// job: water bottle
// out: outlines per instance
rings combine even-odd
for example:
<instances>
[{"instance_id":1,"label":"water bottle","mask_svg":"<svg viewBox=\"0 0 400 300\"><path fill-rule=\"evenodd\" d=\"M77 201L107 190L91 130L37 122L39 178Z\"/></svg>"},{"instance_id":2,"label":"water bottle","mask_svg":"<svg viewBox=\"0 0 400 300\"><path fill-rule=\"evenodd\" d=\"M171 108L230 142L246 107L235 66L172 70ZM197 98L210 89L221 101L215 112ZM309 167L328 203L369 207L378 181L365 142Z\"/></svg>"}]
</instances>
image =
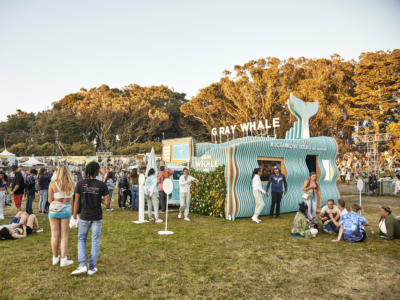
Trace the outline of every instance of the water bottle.
<instances>
[{"instance_id":1,"label":"water bottle","mask_svg":"<svg viewBox=\"0 0 400 300\"><path fill-rule=\"evenodd\" d=\"M372 226L370 230L372 235L373 233L374 235L374 232Z\"/></svg>"}]
</instances>

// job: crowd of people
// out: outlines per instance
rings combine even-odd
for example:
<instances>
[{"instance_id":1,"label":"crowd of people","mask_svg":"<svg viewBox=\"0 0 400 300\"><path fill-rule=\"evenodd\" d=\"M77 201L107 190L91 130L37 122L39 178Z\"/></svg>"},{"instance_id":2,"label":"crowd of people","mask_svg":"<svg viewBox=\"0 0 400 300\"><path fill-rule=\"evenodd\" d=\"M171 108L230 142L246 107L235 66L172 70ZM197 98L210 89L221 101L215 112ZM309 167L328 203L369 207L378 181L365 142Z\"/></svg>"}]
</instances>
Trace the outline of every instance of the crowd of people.
<instances>
[{"instance_id":1,"label":"crowd of people","mask_svg":"<svg viewBox=\"0 0 400 300\"><path fill-rule=\"evenodd\" d=\"M51 230L52 264L64 267L75 263L67 258L69 228L78 227L78 260L79 266L71 275L87 274L92 275L98 271L96 267L100 246L101 231L103 216L102 204L106 206L106 211L112 211L111 204L114 189L118 188L118 203L120 208L124 210L128 199L131 211L139 208L139 198L138 179L143 170L134 168L128 171L128 166L124 165L120 172L114 175L109 167L102 169L97 162L90 162L83 170L78 167L73 173L68 166L62 165L53 174L44 169L37 170L33 169L24 173L21 169L15 165L11 167L14 176L10 191L8 191L6 172L0 171L0 207L3 208L2 195L8 193L14 196L14 202L18 212L8 226L2 226L0 233L0 239L16 239L23 238L34 232L44 232L39 226L38 221L32 210L32 204L39 187L40 192L39 207L39 212L43 214L47 213ZM145 182L144 193L147 198L148 215L149 221L164 222L159 217L159 204L161 204L161 212L166 212L167 207L166 196L163 190L163 181L173 175L173 171L165 166L165 162L160 162L159 173L156 177L154 168L150 169ZM179 181L181 189L181 202L178 218L184 213L184 220L191 221L188 217L191 197L190 186L196 179L190 176L186 167ZM88 265L86 254L86 243L89 230L91 228L91 252ZM26 212L21 212L21 202L25 189L27 189ZM154 208L154 219L152 214Z\"/></svg>"},{"instance_id":2,"label":"crowd of people","mask_svg":"<svg viewBox=\"0 0 400 300\"><path fill-rule=\"evenodd\" d=\"M317 200L318 196L322 199L321 189L316 177L316 172L311 172L303 184L301 200L300 206L293 222L291 236L309 238L316 237L318 233L319 220L326 234L335 235L338 237L332 241L335 242L340 241L343 236L344 241L353 242L373 241L373 237L367 237L365 226L370 226L364 215L364 208L357 204L353 204L350 208L350 214L345 207L345 201L339 198L336 206L333 199L329 199L324 207L317 214ZM271 205L269 213L271 220L276 213L276 218L280 218L280 203L283 195L286 195L288 187L284 174L281 174L279 167L275 165L274 170L274 174L271 175L267 184L267 191L263 190L261 179L262 170L259 168L254 169L252 179L253 195L255 200L255 208L252 220L257 223L262 222L258 217L261 213L264 207L263 194L267 197L269 188L271 185L272 195ZM380 234L387 241L400 238L400 217L393 218L391 209L386 206L382 206L380 213L381 217L379 225Z\"/></svg>"}]
</instances>

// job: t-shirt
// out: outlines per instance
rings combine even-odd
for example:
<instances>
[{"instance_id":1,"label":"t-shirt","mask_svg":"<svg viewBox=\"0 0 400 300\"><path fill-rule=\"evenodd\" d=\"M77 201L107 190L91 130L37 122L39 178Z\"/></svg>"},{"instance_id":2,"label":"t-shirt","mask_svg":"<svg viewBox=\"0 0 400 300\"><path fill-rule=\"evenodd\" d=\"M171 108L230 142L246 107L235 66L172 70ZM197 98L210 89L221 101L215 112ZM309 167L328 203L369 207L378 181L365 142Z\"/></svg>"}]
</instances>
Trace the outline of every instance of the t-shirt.
<instances>
[{"instance_id":1,"label":"t-shirt","mask_svg":"<svg viewBox=\"0 0 400 300\"><path fill-rule=\"evenodd\" d=\"M343 235L344 239L345 240L349 242L355 242L361 240L363 236L362 229L362 225L367 225L367 223L362 215L352 212L342 216L339 223L340 226L344 225L344 231Z\"/></svg>"},{"instance_id":2,"label":"t-shirt","mask_svg":"<svg viewBox=\"0 0 400 300\"><path fill-rule=\"evenodd\" d=\"M334 218L338 215L336 214L340 214L340 210L338 209L336 205L334 205L332 209L329 209L328 205L327 205L322 208L321 212L323 215L323 217L328 217L326 218L330 219L329 214L332 214Z\"/></svg>"},{"instance_id":3,"label":"t-shirt","mask_svg":"<svg viewBox=\"0 0 400 300\"><path fill-rule=\"evenodd\" d=\"M347 169L343 168L341 170L341 175L344 176L346 175L346 170Z\"/></svg>"},{"instance_id":4,"label":"t-shirt","mask_svg":"<svg viewBox=\"0 0 400 300\"><path fill-rule=\"evenodd\" d=\"M25 187L23 175L22 176L21 172L17 172L15 175L15 176L12 183L12 190L14 190L15 186L18 185L19 185L19 187L14 193L15 195L19 195L24 194L24 189Z\"/></svg>"},{"instance_id":5,"label":"t-shirt","mask_svg":"<svg viewBox=\"0 0 400 300\"><path fill-rule=\"evenodd\" d=\"M340 211L341 217L346 214L348 214L348 212L346 208L345 207L341 213Z\"/></svg>"},{"instance_id":6,"label":"t-shirt","mask_svg":"<svg viewBox=\"0 0 400 300\"><path fill-rule=\"evenodd\" d=\"M75 194L81 194L80 201L81 212L80 219L89 221L102 220L102 213L101 200L103 196L109 195L108 189L105 183L96 179L85 179L78 182L75 189Z\"/></svg>"}]
</instances>

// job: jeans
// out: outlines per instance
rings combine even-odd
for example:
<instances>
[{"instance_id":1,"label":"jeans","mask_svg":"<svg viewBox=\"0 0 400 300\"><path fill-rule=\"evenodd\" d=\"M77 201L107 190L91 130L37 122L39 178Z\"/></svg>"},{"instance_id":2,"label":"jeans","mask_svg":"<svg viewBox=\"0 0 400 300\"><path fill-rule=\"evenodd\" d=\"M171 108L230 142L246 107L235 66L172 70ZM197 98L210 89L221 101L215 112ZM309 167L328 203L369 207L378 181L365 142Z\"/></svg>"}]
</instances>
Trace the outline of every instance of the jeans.
<instances>
[{"instance_id":1,"label":"jeans","mask_svg":"<svg viewBox=\"0 0 400 300\"><path fill-rule=\"evenodd\" d=\"M282 198L283 192L278 192L272 191L271 193L272 197L270 213L270 216L273 216L275 208L275 204L276 206L276 216L278 217L280 213L280 203Z\"/></svg>"},{"instance_id":2,"label":"jeans","mask_svg":"<svg viewBox=\"0 0 400 300\"><path fill-rule=\"evenodd\" d=\"M340 228L341 227L336 227L334 223L330 222L329 221L327 225L325 225L325 229L327 229L329 233L329 231L335 231L333 232L338 233Z\"/></svg>"},{"instance_id":3,"label":"jeans","mask_svg":"<svg viewBox=\"0 0 400 300\"><path fill-rule=\"evenodd\" d=\"M317 217L316 216L317 202L317 195L315 194L310 194L309 200L305 200L304 202L308 205L308 209L313 218Z\"/></svg>"},{"instance_id":4,"label":"jeans","mask_svg":"<svg viewBox=\"0 0 400 300\"><path fill-rule=\"evenodd\" d=\"M163 190L159 190L159 199L161 211L164 212L166 211L166 203L167 197L166 193Z\"/></svg>"},{"instance_id":5,"label":"jeans","mask_svg":"<svg viewBox=\"0 0 400 300\"><path fill-rule=\"evenodd\" d=\"M113 193L113 189L107 191L109 191L109 193L110 203L109 201L110 204L106 206L107 209L111 208L111 201Z\"/></svg>"},{"instance_id":6,"label":"jeans","mask_svg":"<svg viewBox=\"0 0 400 300\"><path fill-rule=\"evenodd\" d=\"M184 210L184 216L187 217L188 217L190 206L191 197L191 193L189 192L186 193L182 192L180 194L180 206L179 213L182 213Z\"/></svg>"},{"instance_id":7,"label":"jeans","mask_svg":"<svg viewBox=\"0 0 400 300\"><path fill-rule=\"evenodd\" d=\"M31 195L28 195L26 205L26 211L28 214L32 214L33 212L32 208L33 202L35 198L35 194Z\"/></svg>"},{"instance_id":8,"label":"jeans","mask_svg":"<svg viewBox=\"0 0 400 300\"><path fill-rule=\"evenodd\" d=\"M125 207L126 202L127 200L127 198L129 195L132 200L131 190L129 189L127 189L123 192L122 203L121 207Z\"/></svg>"},{"instance_id":9,"label":"jeans","mask_svg":"<svg viewBox=\"0 0 400 300\"><path fill-rule=\"evenodd\" d=\"M131 206L132 210L135 209L135 203L137 200L137 203L136 208L139 209L139 186L132 186L131 189Z\"/></svg>"},{"instance_id":10,"label":"jeans","mask_svg":"<svg viewBox=\"0 0 400 300\"><path fill-rule=\"evenodd\" d=\"M40 198L39 203L39 209L40 211L44 211L46 206L48 194L48 190L41 190Z\"/></svg>"},{"instance_id":11,"label":"jeans","mask_svg":"<svg viewBox=\"0 0 400 300\"><path fill-rule=\"evenodd\" d=\"M78 225L78 256L79 266L82 267L86 266L87 259L86 258L86 243L89 230L91 228L92 233L91 236L91 250L88 269L93 270L97 263L99 251L100 241L101 234L102 220L92 221L87 221L80 219Z\"/></svg>"}]
</instances>

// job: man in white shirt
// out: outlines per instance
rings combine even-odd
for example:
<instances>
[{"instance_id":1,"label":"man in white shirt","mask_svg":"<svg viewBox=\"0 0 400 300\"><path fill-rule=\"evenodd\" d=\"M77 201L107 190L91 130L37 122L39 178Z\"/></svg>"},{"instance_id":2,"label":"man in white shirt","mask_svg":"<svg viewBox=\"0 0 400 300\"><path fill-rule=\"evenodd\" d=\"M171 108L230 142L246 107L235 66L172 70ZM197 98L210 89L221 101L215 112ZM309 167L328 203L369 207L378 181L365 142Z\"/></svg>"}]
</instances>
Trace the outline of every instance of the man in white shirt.
<instances>
[{"instance_id":1,"label":"man in white shirt","mask_svg":"<svg viewBox=\"0 0 400 300\"><path fill-rule=\"evenodd\" d=\"M319 219L322 220L325 227L324 231L332 235L337 234L339 231L339 227L335 226L332 220L335 219L337 222L340 218L340 212L337 206L335 204L334 206L334 201L333 199L329 199L326 206L324 206L318 216Z\"/></svg>"},{"instance_id":2,"label":"man in white shirt","mask_svg":"<svg viewBox=\"0 0 400 300\"><path fill-rule=\"evenodd\" d=\"M333 216L333 214L329 214L330 217L332 222L335 224L336 228L338 228L340 229L339 223L340 219L343 215L348 214L348 212L346 208L345 207L345 201L341 199L338 199L337 203L337 207L340 212L340 217L338 222Z\"/></svg>"},{"instance_id":3,"label":"man in white shirt","mask_svg":"<svg viewBox=\"0 0 400 300\"><path fill-rule=\"evenodd\" d=\"M192 182L198 181L196 179L189 175L188 174L188 169L184 167L183 171L183 175L182 175L179 180L180 190L180 207L179 211L178 218L182 218L182 213L184 210L184 220L189 221L191 220L188 217L190 205L191 195L191 190L190 192Z\"/></svg>"},{"instance_id":4,"label":"man in white shirt","mask_svg":"<svg viewBox=\"0 0 400 300\"><path fill-rule=\"evenodd\" d=\"M345 181L346 169L343 165L342 167L340 177L340 178L342 181L343 184Z\"/></svg>"}]
</instances>

